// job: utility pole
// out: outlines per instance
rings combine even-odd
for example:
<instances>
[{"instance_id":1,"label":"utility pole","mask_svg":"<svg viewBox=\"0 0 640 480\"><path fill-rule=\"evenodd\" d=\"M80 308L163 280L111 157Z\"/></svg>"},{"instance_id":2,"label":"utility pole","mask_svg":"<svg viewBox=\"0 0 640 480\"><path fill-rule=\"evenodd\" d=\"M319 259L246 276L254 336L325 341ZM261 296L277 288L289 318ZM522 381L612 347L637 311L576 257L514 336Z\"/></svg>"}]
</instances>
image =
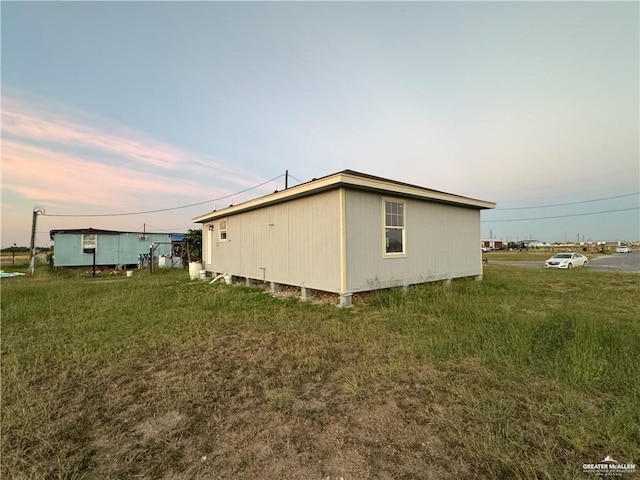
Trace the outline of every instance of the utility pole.
<instances>
[{"instance_id":1,"label":"utility pole","mask_svg":"<svg viewBox=\"0 0 640 480\"><path fill-rule=\"evenodd\" d=\"M44 208L39 206L34 206L33 210L32 223L32 227L30 247L29 270L29 274L33 277L35 269L36 251L36 238L37 216L40 214L44 214L45 212Z\"/></svg>"}]
</instances>

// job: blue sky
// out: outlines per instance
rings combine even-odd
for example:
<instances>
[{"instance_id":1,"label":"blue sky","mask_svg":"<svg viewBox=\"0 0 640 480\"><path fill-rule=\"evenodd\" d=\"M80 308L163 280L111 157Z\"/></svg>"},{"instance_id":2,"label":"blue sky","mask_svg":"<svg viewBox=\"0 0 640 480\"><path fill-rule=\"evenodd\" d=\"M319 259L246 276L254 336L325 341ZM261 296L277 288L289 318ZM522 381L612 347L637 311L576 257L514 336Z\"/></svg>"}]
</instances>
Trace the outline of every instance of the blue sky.
<instances>
[{"instance_id":1,"label":"blue sky","mask_svg":"<svg viewBox=\"0 0 640 480\"><path fill-rule=\"evenodd\" d=\"M575 240L634 240L640 238L639 4L635 2L317 2L64 2L2 2L2 246L28 243L33 205L42 205L49 215L125 213L168 208L231 196L208 204L153 214L112 217L39 217L38 244L47 245L49 229L81 227L186 231L194 216L282 188L285 168L295 177L293 184L347 168L449 192L497 202L498 209L483 213L483 236L506 239ZM264 182L263 186L242 194L236 193Z\"/></svg>"}]
</instances>

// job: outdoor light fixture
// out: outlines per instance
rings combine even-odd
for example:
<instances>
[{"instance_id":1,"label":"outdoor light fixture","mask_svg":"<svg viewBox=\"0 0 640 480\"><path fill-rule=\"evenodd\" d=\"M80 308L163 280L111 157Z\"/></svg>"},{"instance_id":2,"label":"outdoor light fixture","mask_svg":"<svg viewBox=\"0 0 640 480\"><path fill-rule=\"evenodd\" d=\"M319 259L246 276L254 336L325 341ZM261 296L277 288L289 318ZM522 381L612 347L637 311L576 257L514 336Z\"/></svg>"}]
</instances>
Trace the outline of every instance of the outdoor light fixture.
<instances>
[{"instance_id":1,"label":"outdoor light fixture","mask_svg":"<svg viewBox=\"0 0 640 480\"><path fill-rule=\"evenodd\" d=\"M208 226L208 230L211 231L215 230L214 229L214 225L213 224L209 224Z\"/></svg>"}]
</instances>

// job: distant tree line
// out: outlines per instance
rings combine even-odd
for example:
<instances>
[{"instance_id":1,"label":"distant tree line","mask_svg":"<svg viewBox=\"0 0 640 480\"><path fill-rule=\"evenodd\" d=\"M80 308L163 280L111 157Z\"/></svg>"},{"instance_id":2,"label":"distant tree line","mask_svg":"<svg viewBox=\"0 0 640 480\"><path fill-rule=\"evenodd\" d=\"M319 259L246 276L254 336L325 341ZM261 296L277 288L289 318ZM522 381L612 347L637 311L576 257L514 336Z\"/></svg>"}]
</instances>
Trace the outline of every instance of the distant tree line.
<instances>
[{"instance_id":1,"label":"distant tree line","mask_svg":"<svg viewBox=\"0 0 640 480\"><path fill-rule=\"evenodd\" d=\"M18 253L28 253L29 251L29 247L23 246L15 246L17 247L9 246L11 247L6 247L1 249L0 251L3 253L9 253L13 252ZM48 252L53 250L53 247L37 247L35 252L39 253Z\"/></svg>"}]
</instances>

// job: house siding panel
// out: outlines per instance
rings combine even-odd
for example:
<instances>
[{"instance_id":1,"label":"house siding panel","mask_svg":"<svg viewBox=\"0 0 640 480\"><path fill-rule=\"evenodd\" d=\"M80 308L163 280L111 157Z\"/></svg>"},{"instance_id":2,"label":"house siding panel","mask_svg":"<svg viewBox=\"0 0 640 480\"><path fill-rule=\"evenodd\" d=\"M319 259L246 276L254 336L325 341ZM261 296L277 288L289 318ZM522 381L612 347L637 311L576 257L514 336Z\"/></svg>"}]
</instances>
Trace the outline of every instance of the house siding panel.
<instances>
[{"instance_id":1,"label":"house siding panel","mask_svg":"<svg viewBox=\"0 0 640 480\"><path fill-rule=\"evenodd\" d=\"M478 275L482 273L481 251L478 246L481 238L479 210L408 198L396 197L398 201L405 201L406 215L406 255L398 258L385 258L383 254L383 198L393 200L394 196L348 189L346 193L346 255L348 259L347 278L347 291L353 292L420 283L444 279Z\"/></svg>"},{"instance_id":2,"label":"house siding panel","mask_svg":"<svg viewBox=\"0 0 640 480\"><path fill-rule=\"evenodd\" d=\"M340 287L339 198L337 189L302 198L245 212L214 220L214 233L205 249L207 261L205 268L209 271L333 292L338 292ZM228 239L225 243L218 240L219 223L226 218L228 225Z\"/></svg>"}]
</instances>

